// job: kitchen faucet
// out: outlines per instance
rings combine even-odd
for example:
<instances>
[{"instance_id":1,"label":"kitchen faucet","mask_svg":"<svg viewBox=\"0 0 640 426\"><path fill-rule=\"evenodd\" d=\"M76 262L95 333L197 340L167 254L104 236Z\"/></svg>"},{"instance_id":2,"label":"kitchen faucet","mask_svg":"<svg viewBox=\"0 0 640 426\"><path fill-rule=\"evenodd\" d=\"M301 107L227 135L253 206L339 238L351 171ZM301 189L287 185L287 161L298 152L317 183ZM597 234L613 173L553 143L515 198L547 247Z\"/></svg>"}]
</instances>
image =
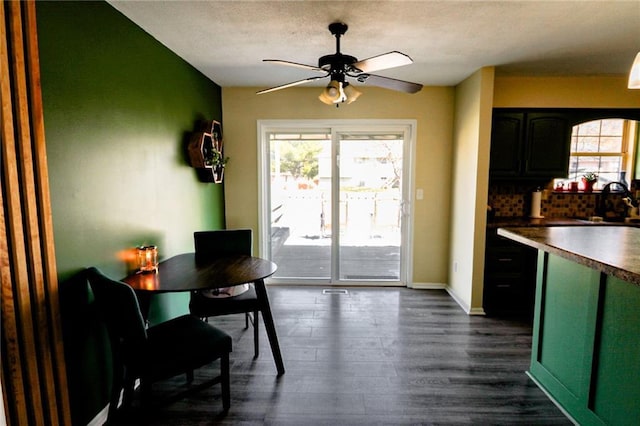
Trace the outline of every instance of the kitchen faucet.
<instances>
[{"instance_id":1,"label":"kitchen faucet","mask_svg":"<svg viewBox=\"0 0 640 426\"><path fill-rule=\"evenodd\" d=\"M597 215L603 217L604 220L607 220L607 212L613 212L616 219L623 220L627 215L627 209L630 203L632 207L638 207L638 202L634 200L631 193L625 183L621 182L610 182L604 186L601 192L598 206L596 210ZM615 191L615 193L623 193L622 199L629 199L629 203L622 203L622 212L611 200L607 199L612 192L612 186L622 187L622 191Z\"/></svg>"}]
</instances>

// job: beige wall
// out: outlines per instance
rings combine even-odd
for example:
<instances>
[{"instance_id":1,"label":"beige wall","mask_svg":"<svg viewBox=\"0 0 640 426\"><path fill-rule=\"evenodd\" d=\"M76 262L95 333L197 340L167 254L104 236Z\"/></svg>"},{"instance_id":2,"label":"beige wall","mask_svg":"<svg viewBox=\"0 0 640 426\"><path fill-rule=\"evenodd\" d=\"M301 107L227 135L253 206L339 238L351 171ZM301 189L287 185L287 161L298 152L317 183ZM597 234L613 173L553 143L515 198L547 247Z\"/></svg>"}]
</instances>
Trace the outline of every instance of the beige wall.
<instances>
[{"instance_id":1,"label":"beige wall","mask_svg":"<svg viewBox=\"0 0 640 426\"><path fill-rule=\"evenodd\" d=\"M494 102L494 107L517 107L602 108L640 108L640 90L627 89L627 76L612 76L610 77L496 77L495 81Z\"/></svg>"},{"instance_id":2,"label":"beige wall","mask_svg":"<svg viewBox=\"0 0 640 426\"><path fill-rule=\"evenodd\" d=\"M432 284L447 285L452 296L470 313L482 313L483 268L491 115L491 107L521 107L640 108L640 90L626 89L626 76L612 77L496 77L492 68L485 68L475 73L456 87L427 87L417 94L410 95L374 88L363 88L364 94L356 103L336 108L327 106L316 100L320 88L293 88L259 96L255 95L256 88L223 88L223 122L226 153L232 158L227 170L225 184L227 227L258 227L257 119L351 119L392 118L417 120L415 188L425 188L425 200L415 201L414 256L413 284L417 286Z\"/></svg>"},{"instance_id":3,"label":"beige wall","mask_svg":"<svg viewBox=\"0 0 640 426\"><path fill-rule=\"evenodd\" d=\"M468 313L482 313L482 293L486 216L486 207L488 188L488 174L491 114L493 98L494 68L482 68L456 87L456 100L455 104L453 170L451 244L449 292Z\"/></svg>"},{"instance_id":4,"label":"beige wall","mask_svg":"<svg viewBox=\"0 0 640 426\"><path fill-rule=\"evenodd\" d=\"M275 119L416 119L417 125L414 188L424 188L424 199L415 201L415 217L413 241L414 264L412 284L446 284L448 280L451 180L454 89L449 87L427 87L417 94L407 94L370 87L362 87L363 94L355 103L337 108L323 104L317 98L321 89L317 87L288 89L258 96L255 88L232 88L223 88L223 125L225 152L231 159L225 172L225 195L227 228L248 227L258 230L258 195L257 120Z\"/></svg>"}]
</instances>

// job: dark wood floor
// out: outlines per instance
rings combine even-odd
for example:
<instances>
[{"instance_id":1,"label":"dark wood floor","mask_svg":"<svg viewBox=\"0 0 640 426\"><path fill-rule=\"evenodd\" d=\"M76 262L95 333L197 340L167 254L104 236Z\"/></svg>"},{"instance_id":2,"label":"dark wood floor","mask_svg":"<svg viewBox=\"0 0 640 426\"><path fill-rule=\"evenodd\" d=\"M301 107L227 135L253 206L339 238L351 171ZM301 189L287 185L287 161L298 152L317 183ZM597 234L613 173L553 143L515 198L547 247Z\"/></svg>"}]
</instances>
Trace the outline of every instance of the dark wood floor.
<instances>
[{"instance_id":1,"label":"dark wood floor","mask_svg":"<svg viewBox=\"0 0 640 426\"><path fill-rule=\"evenodd\" d=\"M234 339L231 369L231 410L225 417L221 416L220 387L214 386L153 410L148 425L175 425L243 424L252 425L392 425L415 424L492 425L571 425L559 410L525 374L529 362L531 339L531 325L518 321L466 315L444 291L395 288L348 288L349 295L324 295L320 287L271 287L269 292L287 373L278 378L263 328L261 335L261 356L253 361L252 330L245 331L243 315L213 319L214 324L230 333ZM154 396L165 399L173 389L185 387L181 377L154 386ZM208 372L204 369L196 373L196 382L218 370L215 363Z\"/></svg>"}]
</instances>

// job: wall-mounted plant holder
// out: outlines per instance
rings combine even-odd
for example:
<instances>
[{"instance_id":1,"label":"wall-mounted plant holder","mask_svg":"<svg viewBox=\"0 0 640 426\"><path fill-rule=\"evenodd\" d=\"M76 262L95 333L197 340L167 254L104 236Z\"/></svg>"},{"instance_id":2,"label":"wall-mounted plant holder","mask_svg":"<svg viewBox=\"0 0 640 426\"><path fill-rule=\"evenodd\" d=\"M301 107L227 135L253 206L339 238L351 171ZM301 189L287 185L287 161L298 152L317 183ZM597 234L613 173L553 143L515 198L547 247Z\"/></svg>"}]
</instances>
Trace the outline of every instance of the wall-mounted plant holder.
<instances>
[{"instance_id":1,"label":"wall-mounted plant holder","mask_svg":"<svg viewBox=\"0 0 640 426\"><path fill-rule=\"evenodd\" d=\"M189 160L192 167L196 168L198 176L201 181L208 182L222 183L224 175L224 169L228 161L228 157L224 157L222 133L220 123L216 121L210 121L207 125L204 131L194 133L191 138L188 147Z\"/></svg>"}]
</instances>

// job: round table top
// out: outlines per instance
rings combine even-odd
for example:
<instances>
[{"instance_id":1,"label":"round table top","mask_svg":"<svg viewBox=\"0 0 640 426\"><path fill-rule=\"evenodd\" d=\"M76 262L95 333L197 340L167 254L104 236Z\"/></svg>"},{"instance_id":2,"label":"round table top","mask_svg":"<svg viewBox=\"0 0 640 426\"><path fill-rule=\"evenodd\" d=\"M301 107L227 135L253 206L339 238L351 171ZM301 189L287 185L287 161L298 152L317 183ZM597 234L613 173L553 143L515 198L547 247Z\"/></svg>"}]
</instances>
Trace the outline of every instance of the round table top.
<instances>
[{"instance_id":1,"label":"round table top","mask_svg":"<svg viewBox=\"0 0 640 426\"><path fill-rule=\"evenodd\" d=\"M268 260L250 256L240 255L227 256L213 259L205 264L196 262L194 253L185 253L167 259L159 263L157 272L143 273L138 273L127 276L123 281L128 284L136 291L163 292L177 292L227 287L248 283L267 278L276 272L277 265Z\"/></svg>"}]
</instances>

